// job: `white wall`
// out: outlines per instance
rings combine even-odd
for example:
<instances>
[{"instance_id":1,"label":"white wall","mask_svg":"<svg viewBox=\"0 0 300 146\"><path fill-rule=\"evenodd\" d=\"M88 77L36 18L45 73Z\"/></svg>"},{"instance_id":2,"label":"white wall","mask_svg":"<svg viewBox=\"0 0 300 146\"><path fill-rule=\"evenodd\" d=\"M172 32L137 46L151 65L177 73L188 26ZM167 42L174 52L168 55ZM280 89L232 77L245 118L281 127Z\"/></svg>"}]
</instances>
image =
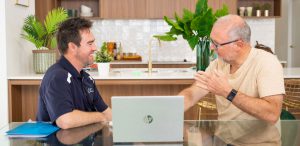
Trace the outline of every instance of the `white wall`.
<instances>
[{"instance_id":1,"label":"white wall","mask_svg":"<svg viewBox=\"0 0 300 146\"><path fill-rule=\"evenodd\" d=\"M0 75L0 116L1 114L0 123L0 127L8 123L8 106L7 81L7 75L6 56L6 41L5 36L6 32L5 21L0 21L0 60L1 64ZM5 20L5 1L0 1L0 20Z\"/></svg>"},{"instance_id":2,"label":"white wall","mask_svg":"<svg viewBox=\"0 0 300 146\"><path fill-rule=\"evenodd\" d=\"M35 8L35 0L29 0L29 7L19 6L21 5L15 5L16 0L0 0L0 60L1 64L0 75L0 116L1 114L0 122L0 126L8 122L8 95L7 78L12 75L21 75L27 73L33 72L32 67L31 51L34 46L21 38L20 35L24 19L26 17L30 14L34 14Z\"/></svg>"},{"instance_id":3,"label":"white wall","mask_svg":"<svg viewBox=\"0 0 300 146\"><path fill-rule=\"evenodd\" d=\"M7 51L7 58L8 72L8 76L17 75L21 75L27 73L33 73L32 57L32 53L31 52L33 48L34 50L34 45L25 40L21 38L21 30L24 20L28 15L36 13L35 12L35 0L29 0L29 7L27 7L19 5L15 5L16 0L6 0L6 32L7 30L6 38L7 38L6 42L7 46L6 45Z\"/></svg>"},{"instance_id":4,"label":"white wall","mask_svg":"<svg viewBox=\"0 0 300 146\"><path fill-rule=\"evenodd\" d=\"M284 0L282 1L281 2L281 9L282 9L281 13L281 17L275 20L275 47L276 55L278 56L279 60L283 60L287 61L288 55L287 56L288 44L288 8L288 4L290 0Z\"/></svg>"},{"instance_id":5,"label":"white wall","mask_svg":"<svg viewBox=\"0 0 300 146\"><path fill-rule=\"evenodd\" d=\"M158 34L162 34L169 30L169 26L162 20L156 19L158 20L95 20L93 26L92 30L96 38L97 44L99 48L103 41L113 41L122 42L124 52L135 52L142 56L143 60L148 60L148 42L153 35ZM152 53L154 61L183 61L185 58L189 61L195 61L195 52L192 52L186 41L181 38L179 40L171 42L163 42L161 48L154 47ZM252 31L251 41L254 46L256 39L260 43L264 44L274 49L275 31L275 21L273 17L269 19L245 19L250 26Z\"/></svg>"}]
</instances>

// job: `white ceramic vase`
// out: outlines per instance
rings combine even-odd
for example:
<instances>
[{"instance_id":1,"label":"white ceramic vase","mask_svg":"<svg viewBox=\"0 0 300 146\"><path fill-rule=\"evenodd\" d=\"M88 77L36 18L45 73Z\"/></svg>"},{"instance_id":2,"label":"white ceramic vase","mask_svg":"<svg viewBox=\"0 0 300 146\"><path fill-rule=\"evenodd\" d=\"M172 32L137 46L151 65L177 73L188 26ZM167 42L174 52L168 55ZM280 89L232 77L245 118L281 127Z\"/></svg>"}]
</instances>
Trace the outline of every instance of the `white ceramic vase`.
<instances>
[{"instance_id":1,"label":"white ceramic vase","mask_svg":"<svg viewBox=\"0 0 300 146\"><path fill-rule=\"evenodd\" d=\"M256 16L259 17L261 16L261 10L256 10Z\"/></svg>"},{"instance_id":2,"label":"white ceramic vase","mask_svg":"<svg viewBox=\"0 0 300 146\"><path fill-rule=\"evenodd\" d=\"M108 76L110 71L110 63L108 62L106 63L97 63L98 71L99 76Z\"/></svg>"},{"instance_id":3,"label":"white ceramic vase","mask_svg":"<svg viewBox=\"0 0 300 146\"><path fill-rule=\"evenodd\" d=\"M245 7L239 7L239 15L243 17L245 14Z\"/></svg>"},{"instance_id":4,"label":"white ceramic vase","mask_svg":"<svg viewBox=\"0 0 300 146\"><path fill-rule=\"evenodd\" d=\"M269 10L265 10L264 12L264 16L267 17L269 16Z\"/></svg>"}]
</instances>

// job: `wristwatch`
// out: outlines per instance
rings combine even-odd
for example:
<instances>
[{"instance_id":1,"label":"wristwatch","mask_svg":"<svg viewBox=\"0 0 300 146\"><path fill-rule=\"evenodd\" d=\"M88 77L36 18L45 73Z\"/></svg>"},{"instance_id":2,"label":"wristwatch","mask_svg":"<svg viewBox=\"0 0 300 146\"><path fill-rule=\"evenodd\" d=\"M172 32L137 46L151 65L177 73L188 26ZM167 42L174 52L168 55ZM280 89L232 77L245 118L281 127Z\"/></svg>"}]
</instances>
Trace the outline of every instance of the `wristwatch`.
<instances>
[{"instance_id":1,"label":"wristwatch","mask_svg":"<svg viewBox=\"0 0 300 146\"><path fill-rule=\"evenodd\" d=\"M238 91L234 89L233 88L227 97L227 101L228 99L231 103L232 101L236 95Z\"/></svg>"}]
</instances>

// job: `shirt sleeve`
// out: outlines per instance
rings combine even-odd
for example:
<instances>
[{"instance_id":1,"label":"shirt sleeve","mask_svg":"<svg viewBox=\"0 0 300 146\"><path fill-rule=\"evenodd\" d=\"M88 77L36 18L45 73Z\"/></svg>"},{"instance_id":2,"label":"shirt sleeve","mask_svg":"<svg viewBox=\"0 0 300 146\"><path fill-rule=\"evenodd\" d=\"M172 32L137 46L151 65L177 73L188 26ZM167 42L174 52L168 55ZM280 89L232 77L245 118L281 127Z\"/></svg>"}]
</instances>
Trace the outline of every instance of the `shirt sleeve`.
<instances>
[{"instance_id":1,"label":"shirt sleeve","mask_svg":"<svg viewBox=\"0 0 300 146\"><path fill-rule=\"evenodd\" d=\"M258 73L257 81L259 96L260 98L268 96L281 94L285 94L284 80L283 75L283 70L281 65L278 60L275 56L273 56L269 57L263 58L263 60Z\"/></svg>"},{"instance_id":2,"label":"shirt sleeve","mask_svg":"<svg viewBox=\"0 0 300 146\"><path fill-rule=\"evenodd\" d=\"M73 111L74 107L70 85L72 83L67 81L67 75L63 76L64 75L60 75L58 76L54 76L52 80L50 81L45 93L45 104L50 117L51 122L55 122L58 117L69 112Z\"/></svg>"},{"instance_id":3,"label":"shirt sleeve","mask_svg":"<svg viewBox=\"0 0 300 146\"><path fill-rule=\"evenodd\" d=\"M97 110L97 111L101 112L105 111L108 107L107 105L103 100L96 87L95 85L95 97L93 102Z\"/></svg>"}]
</instances>

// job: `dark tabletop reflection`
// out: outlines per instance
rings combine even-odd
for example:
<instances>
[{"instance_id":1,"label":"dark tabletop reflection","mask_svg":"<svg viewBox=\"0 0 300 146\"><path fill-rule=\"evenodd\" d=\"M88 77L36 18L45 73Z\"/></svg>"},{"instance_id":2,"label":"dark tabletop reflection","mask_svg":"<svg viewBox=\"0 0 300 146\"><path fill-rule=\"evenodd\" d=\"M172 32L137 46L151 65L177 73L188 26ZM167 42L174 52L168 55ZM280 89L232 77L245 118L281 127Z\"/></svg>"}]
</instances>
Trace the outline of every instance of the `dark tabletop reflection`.
<instances>
[{"instance_id":1,"label":"dark tabletop reflection","mask_svg":"<svg viewBox=\"0 0 300 146\"><path fill-rule=\"evenodd\" d=\"M9 141L11 146L17 146L21 145L32 146L58 146L65 145L88 146L107 146L120 145L125 146L129 145L140 146L148 145L155 146L233 146L231 145L241 146L300 146L300 120L288 121L282 121L276 125L272 125L262 121L248 121L184 121L184 142L180 143L134 143L114 144L112 136L112 127L107 124L109 123L99 123L66 130L61 130L45 138L33 139L28 139L6 138ZM8 126L11 129L22 123L12 123Z\"/></svg>"},{"instance_id":2,"label":"dark tabletop reflection","mask_svg":"<svg viewBox=\"0 0 300 146\"><path fill-rule=\"evenodd\" d=\"M269 124L265 122L251 120L253 121L212 121L190 122L187 126L185 132L185 136L188 140L188 145L207 146L226 146L230 145L253 146L280 146L281 144L280 128L280 124L274 125Z\"/></svg>"},{"instance_id":3,"label":"dark tabletop reflection","mask_svg":"<svg viewBox=\"0 0 300 146\"><path fill-rule=\"evenodd\" d=\"M81 127L64 130L62 129L55 133L47 137L47 139L45 140L39 141L43 144L54 146L74 145L87 146L94 146L92 145L99 146L112 145L112 136L110 128L107 123L95 123L97 124L93 124Z\"/></svg>"}]
</instances>

